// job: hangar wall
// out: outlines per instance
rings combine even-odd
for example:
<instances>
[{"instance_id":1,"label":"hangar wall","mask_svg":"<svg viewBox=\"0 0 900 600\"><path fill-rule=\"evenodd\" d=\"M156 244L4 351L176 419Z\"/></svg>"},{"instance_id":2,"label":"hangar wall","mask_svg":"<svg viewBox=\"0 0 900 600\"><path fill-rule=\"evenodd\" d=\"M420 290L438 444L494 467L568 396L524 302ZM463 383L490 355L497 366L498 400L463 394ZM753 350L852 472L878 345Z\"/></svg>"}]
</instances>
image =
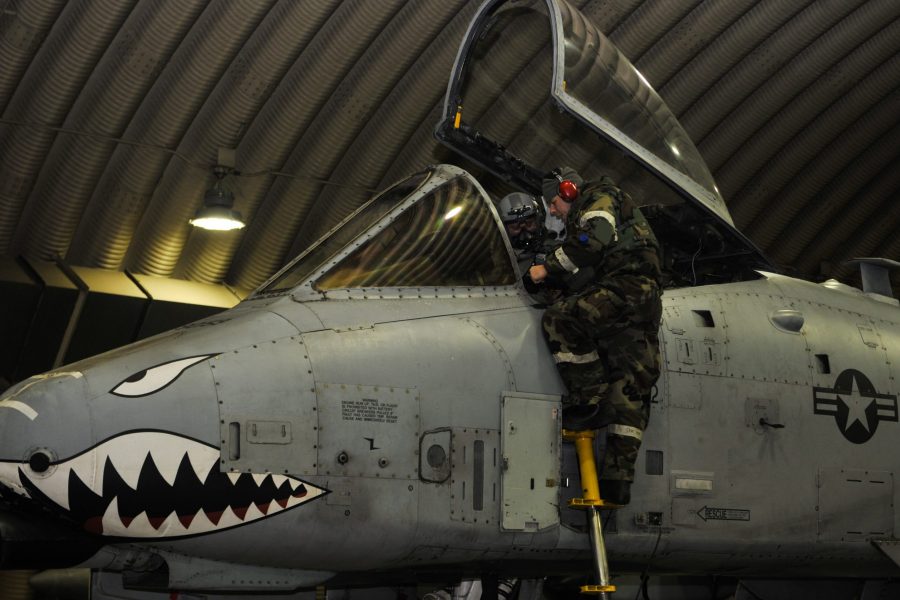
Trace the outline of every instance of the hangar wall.
<instances>
[{"instance_id":1,"label":"hangar wall","mask_svg":"<svg viewBox=\"0 0 900 600\"><path fill-rule=\"evenodd\" d=\"M52 262L19 258L1 257L0 262L0 352L0 391L30 376L151 336L224 310L238 303L246 293L225 286L82 267L72 267L60 261Z\"/></svg>"}]
</instances>

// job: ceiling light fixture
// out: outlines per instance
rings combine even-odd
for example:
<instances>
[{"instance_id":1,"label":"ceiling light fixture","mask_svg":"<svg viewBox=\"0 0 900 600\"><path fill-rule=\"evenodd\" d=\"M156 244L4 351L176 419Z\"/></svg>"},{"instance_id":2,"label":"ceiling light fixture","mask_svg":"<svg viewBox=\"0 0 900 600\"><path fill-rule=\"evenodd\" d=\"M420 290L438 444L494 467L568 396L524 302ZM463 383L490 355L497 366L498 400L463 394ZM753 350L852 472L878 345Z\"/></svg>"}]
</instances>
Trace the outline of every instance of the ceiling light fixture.
<instances>
[{"instance_id":1,"label":"ceiling light fixture","mask_svg":"<svg viewBox=\"0 0 900 600\"><path fill-rule=\"evenodd\" d=\"M223 187L223 181L226 176L233 172L233 168L217 164L213 169L216 180L213 186L205 192L202 206L196 213L193 219L189 221L191 225L209 230L225 231L243 228L245 224L240 213L233 209L234 199L234 194Z\"/></svg>"}]
</instances>

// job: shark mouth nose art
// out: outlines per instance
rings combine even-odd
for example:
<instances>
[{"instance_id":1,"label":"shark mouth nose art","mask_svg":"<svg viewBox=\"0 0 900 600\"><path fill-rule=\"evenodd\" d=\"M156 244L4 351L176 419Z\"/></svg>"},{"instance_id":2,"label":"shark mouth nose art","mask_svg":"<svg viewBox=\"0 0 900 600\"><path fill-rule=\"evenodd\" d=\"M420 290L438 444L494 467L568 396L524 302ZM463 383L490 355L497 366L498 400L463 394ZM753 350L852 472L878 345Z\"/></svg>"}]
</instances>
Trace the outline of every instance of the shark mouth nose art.
<instances>
[{"instance_id":1,"label":"shark mouth nose art","mask_svg":"<svg viewBox=\"0 0 900 600\"><path fill-rule=\"evenodd\" d=\"M143 431L123 434L108 440L74 457L53 463L44 471L34 470L28 462L0 462L0 481L18 492L44 504L62 508L67 516L90 532L106 536L133 538L154 538L177 537L209 533L250 523L296 507L326 494L327 490L290 476L270 473L223 473L219 471L219 448L191 439L161 431Z\"/></svg>"}]
</instances>

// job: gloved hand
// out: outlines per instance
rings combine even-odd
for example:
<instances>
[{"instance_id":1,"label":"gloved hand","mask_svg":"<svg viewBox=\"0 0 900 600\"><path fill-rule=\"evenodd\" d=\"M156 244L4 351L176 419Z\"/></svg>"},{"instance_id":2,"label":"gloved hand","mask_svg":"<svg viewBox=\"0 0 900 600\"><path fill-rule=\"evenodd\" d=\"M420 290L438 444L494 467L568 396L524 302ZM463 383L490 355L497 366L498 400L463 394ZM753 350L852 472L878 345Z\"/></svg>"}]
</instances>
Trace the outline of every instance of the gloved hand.
<instances>
[{"instance_id":1,"label":"gloved hand","mask_svg":"<svg viewBox=\"0 0 900 600\"><path fill-rule=\"evenodd\" d=\"M541 289L541 285L533 281L530 276L528 272L523 275L522 280L525 290L530 294L535 294L539 293Z\"/></svg>"}]
</instances>

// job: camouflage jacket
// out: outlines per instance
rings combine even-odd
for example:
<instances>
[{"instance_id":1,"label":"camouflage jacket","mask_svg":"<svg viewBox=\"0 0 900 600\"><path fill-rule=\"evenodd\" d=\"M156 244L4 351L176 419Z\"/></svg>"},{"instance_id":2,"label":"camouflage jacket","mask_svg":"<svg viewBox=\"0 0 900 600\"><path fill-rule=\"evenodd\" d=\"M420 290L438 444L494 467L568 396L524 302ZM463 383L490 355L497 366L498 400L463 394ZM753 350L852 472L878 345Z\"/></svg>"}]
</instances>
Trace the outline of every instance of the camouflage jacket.
<instances>
[{"instance_id":1,"label":"camouflage jacket","mask_svg":"<svg viewBox=\"0 0 900 600\"><path fill-rule=\"evenodd\" d=\"M545 264L550 276L566 280L569 293L575 293L597 283L625 275L637 275L649 277L658 283L660 279L660 263L658 242L648 223L628 194L616 187L610 179L603 177L597 182L587 184L567 215L566 239L546 258Z\"/></svg>"}]
</instances>

